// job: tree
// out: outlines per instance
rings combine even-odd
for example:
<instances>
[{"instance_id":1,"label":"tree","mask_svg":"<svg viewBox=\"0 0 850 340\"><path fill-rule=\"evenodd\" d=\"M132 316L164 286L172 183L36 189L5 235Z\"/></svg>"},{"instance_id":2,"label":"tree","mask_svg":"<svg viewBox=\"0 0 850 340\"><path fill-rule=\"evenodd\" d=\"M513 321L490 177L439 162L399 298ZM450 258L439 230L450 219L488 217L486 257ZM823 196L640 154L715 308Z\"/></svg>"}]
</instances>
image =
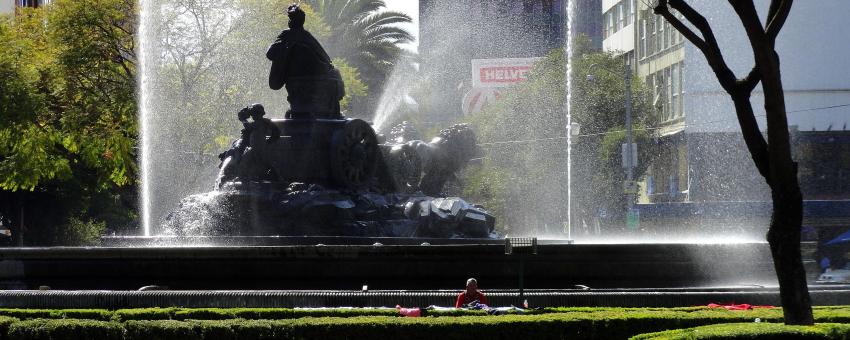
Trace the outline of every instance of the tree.
<instances>
[{"instance_id":1,"label":"tree","mask_svg":"<svg viewBox=\"0 0 850 340\"><path fill-rule=\"evenodd\" d=\"M0 19L0 86L0 159L0 214L11 220L17 245L23 245L25 229L29 231L28 244L54 243L58 225L62 228L70 226L74 216L86 215L86 220L101 219L96 211L112 211L112 207L91 205L96 201L106 204L124 205L122 223L130 223L135 203L122 200L101 199L123 194L134 185L136 123L134 46L132 36L135 26L133 2L121 0L105 0L89 3L60 0L47 7L35 9L20 9L16 16Z\"/></svg>"},{"instance_id":2,"label":"tree","mask_svg":"<svg viewBox=\"0 0 850 340\"><path fill-rule=\"evenodd\" d=\"M401 56L406 52L399 46L414 41L414 36L398 24L412 23L412 18L404 13L384 10L386 6L384 0L311 0L308 1L330 28L329 35L321 40L323 44L332 58L344 58L360 71L367 85L371 88L380 90ZM381 91L373 91L373 95L380 95Z\"/></svg>"},{"instance_id":3,"label":"tree","mask_svg":"<svg viewBox=\"0 0 850 340\"><path fill-rule=\"evenodd\" d=\"M653 12L663 17L702 52L721 85L733 101L745 143L758 170L770 188L773 205L773 213L767 235L779 283L785 323L793 325L809 325L814 323L811 306L800 249L802 219L803 215L802 198L797 176L797 163L791 158L791 147L780 67L779 56L775 48L776 40L790 12L793 0L771 0L764 25L752 0L728 0L743 25L755 58L754 66L746 76L739 79L727 65L708 20L683 0L658 0ZM757 123L750 98L753 91L760 82L762 86L767 119L767 141L763 136ZM673 14L670 9L677 11L679 16Z\"/></svg>"},{"instance_id":4,"label":"tree","mask_svg":"<svg viewBox=\"0 0 850 340\"><path fill-rule=\"evenodd\" d=\"M527 82L505 89L502 100L467 118L473 125L486 156L481 166L470 167L464 187L464 196L482 204L496 214L500 231L516 234L560 233L567 218L564 212L567 181L566 172L566 120L564 108L566 98L565 73L566 57L563 49L555 49L535 64ZM572 223L581 226L583 218L588 221L596 216L597 208L604 207L613 214L624 210L626 198L622 191L622 183L625 178L620 162L619 146L625 139L623 59L613 54L592 52L587 39L578 41L573 62L573 91L572 120L581 124L581 136L573 137L572 169L572 196L583 198L572 202ZM644 89L637 79L633 79L634 107L635 142L648 145L648 135L640 128L649 124L650 112ZM644 166L636 170L639 176L645 170ZM651 152L643 146L639 149L646 154ZM592 81L586 78L591 72L595 75Z\"/></svg>"}]
</instances>

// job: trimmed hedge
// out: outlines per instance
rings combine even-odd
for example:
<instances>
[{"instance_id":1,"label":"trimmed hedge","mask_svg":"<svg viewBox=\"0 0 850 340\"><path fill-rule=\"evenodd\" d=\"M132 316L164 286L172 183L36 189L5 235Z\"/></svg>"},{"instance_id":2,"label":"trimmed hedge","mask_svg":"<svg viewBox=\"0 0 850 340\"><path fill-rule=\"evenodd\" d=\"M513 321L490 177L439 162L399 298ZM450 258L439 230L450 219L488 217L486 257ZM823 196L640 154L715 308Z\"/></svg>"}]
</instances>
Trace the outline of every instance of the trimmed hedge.
<instances>
[{"instance_id":1,"label":"trimmed hedge","mask_svg":"<svg viewBox=\"0 0 850 340\"><path fill-rule=\"evenodd\" d=\"M167 320L172 319L172 315L178 310L175 308L160 308L155 308L125 309L120 309L113 312L112 319L116 321L141 320Z\"/></svg>"},{"instance_id":2,"label":"trimmed hedge","mask_svg":"<svg viewBox=\"0 0 850 340\"><path fill-rule=\"evenodd\" d=\"M68 319L33 319L23 321L13 322L6 332L6 339L25 340L72 340L79 339L102 340L124 340L124 332L121 324L113 322L90 320Z\"/></svg>"},{"instance_id":3,"label":"trimmed hedge","mask_svg":"<svg viewBox=\"0 0 850 340\"><path fill-rule=\"evenodd\" d=\"M6 339L6 337L5 337L8 333L8 328L14 323L19 321L19 319L5 316L0 316L0 339Z\"/></svg>"},{"instance_id":4,"label":"trimmed hedge","mask_svg":"<svg viewBox=\"0 0 850 340\"><path fill-rule=\"evenodd\" d=\"M826 323L809 326L787 326L783 324L763 323L745 323L721 324L674 330L639 335L631 338L633 340L652 340L665 339L669 340L686 339L806 339L850 339L850 325L846 324Z\"/></svg>"},{"instance_id":5,"label":"trimmed hedge","mask_svg":"<svg viewBox=\"0 0 850 340\"><path fill-rule=\"evenodd\" d=\"M783 322L780 308L737 311L699 307L682 308L554 308L539 310L529 315L484 316L484 311L448 311L419 318L400 317L394 308L368 309L295 309L245 308L224 309L214 308L155 308L108 311L100 310L0 310L2 314L20 316L16 318L0 316L0 338L13 339L119 339L187 340L218 339L230 340L295 339L363 339L401 337L406 340L425 339L466 339L470 338L507 339L523 338L546 339L578 338L585 339L624 339L641 334L678 329L703 329L697 327L716 324L742 324L767 329ZM816 322L850 323L850 307L814 309ZM850 332L831 326L822 332L850 339ZM764 335L735 335L730 338L772 337L768 331L760 330ZM798 336L786 330L778 330L775 337ZM681 333L661 333L650 339L677 336ZM741 326L717 326L717 329L730 329ZM679 337L686 338L693 335L692 331ZM90 318L83 321L69 316ZM711 336L726 334L718 331ZM757 317L762 323L752 323ZM803 338L814 331L807 330ZM38 318L46 315L55 319Z\"/></svg>"}]
</instances>

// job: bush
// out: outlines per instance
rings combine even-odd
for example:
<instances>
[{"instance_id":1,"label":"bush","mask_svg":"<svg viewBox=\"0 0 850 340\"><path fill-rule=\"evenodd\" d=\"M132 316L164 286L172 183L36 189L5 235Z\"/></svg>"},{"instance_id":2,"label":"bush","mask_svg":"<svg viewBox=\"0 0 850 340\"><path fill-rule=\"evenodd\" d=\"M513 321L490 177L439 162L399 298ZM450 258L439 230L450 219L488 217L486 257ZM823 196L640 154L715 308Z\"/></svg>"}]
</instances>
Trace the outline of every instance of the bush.
<instances>
[{"instance_id":1,"label":"bush","mask_svg":"<svg viewBox=\"0 0 850 340\"><path fill-rule=\"evenodd\" d=\"M62 318L69 319L83 319L105 321L109 321L112 319L113 313L107 310L101 309L67 309L63 310L58 311Z\"/></svg>"},{"instance_id":2,"label":"bush","mask_svg":"<svg viewBox=\"0 0 850 340\"><path fill-rule=\"evenodd\" d=\"M131 320L124 323L127 339L152 340L203 340L202 335L196 331L196 324L173 320Z\"/></svg>"},{"instance_id":3,"label":"bush","mask_svg":"<svg viewBox=\"0 0 850 340\"><path fill-rule=\"evenodd\" d=\"M301 309L275 308L239 308L231 310L234 316L240 318L256 320L266 319L271 320L292 319L306 317L344 317L367 316L401 316L395 308L333 308Z\"/></svg>"},{"instance_id":4,"label":"bush","mask_svg":"<svg viewBox=\"0 0 850 340\"><path fill-rule=\"evenodd\" d=\"M76 217L71 217L66 225L61 228L57 236L57 244L65 246L91 246L99 244L101 236L105 233L106 227L106 222L97 222L92 220L84 221Z\"/></svg>"},{"instance_id":5,"label":"bush","mask_svg":"<svg viewBox=\"0 0 850 340\"><path fill-rule=\"evenodd\" d=\"M202 339L227 340L236 340L236 332L231 328L231 324L221 322L217 320L193 320L189 322L193 327L195 331Z\"/></svg>"},{"instance_id":6,"label":"bush","mask_svg":"<svg viewBox=\"0 0 850 340\"><path fill-rule=\"evenodd\" d=\"M172 318L176 320L186 320L190 319L199 320L216 320L233 319L237 317L235 313L231 309L211 308L202 308L200 309L183 309L177 310L172 314Z\"/></svg>"},{"instance_id":7,"label":"bush","mask_svg":"<svg viewBox=\"0 0 850 340\"><path fill-rule=\"evenodd\" d=\"M57 312L59 310L39 309L0 309L0 316L6 316L15 318L23 320L40 318L51 319L57 318L61 318Z\"/></svg>"},{"instance_id":8,"label":"bush","mask_svg":"<svg viewBox=\"0 0 850 340\"><path fill-rule=\"evenodd\" d=\"M280 339L275 337L275 334L270 322L266 320L251 320L237 319L235 320L230 320L220 321L221 324L229 326L232 331L234 332L236 340L263 340Z\"/></svg>"},{"instance_id":9,"label":"bush","mask_svg":"<svg viewBox=\"0 0 850 340\"><path fill-rule=\"evenodd\" d=\"M0 316L0 339L5 339L5 334L6 336L9 326L15 322L19 321L19 319L10 317L2 316Z\"/></svg>"},{"instance_id":10,"label":"bush","mask_svg":"<svg viewBox=\"0 0 850 340\"><path fill-rule=\"evenodd\" d=\"M9 327L7 333L7 339L34 340L72 340L79 339L102 340L124 340L123 331L119 323L91 320L65 319L34 319L22 321L12 323Z\"/></svg>"},{"instance_id":11,"label":"bush","mask_svg":"<svg viewBox=\"0 0 850 340\"><path fill-rule=\"evenodd\" d=\"M120 309L113 312L112 320L120 322L131 320L170 320L177 309L173 308L143 308L141 309Z\"/></svg>"},{"instance_id":12,"label":"bush","mask_svg":"<svg viewBox=\"0 0 850 340\"><path fill-rule=\"evenodd\" d=\"M812 326L787 326L783 324L762 322L760 323L740 323L711 325L685 329L681 329L638 335L630 339L637 340L667 339L671 340L680 339L845 339L850 338L850 325L829 323L819 324Z\"/></svg>"}]
</instances>

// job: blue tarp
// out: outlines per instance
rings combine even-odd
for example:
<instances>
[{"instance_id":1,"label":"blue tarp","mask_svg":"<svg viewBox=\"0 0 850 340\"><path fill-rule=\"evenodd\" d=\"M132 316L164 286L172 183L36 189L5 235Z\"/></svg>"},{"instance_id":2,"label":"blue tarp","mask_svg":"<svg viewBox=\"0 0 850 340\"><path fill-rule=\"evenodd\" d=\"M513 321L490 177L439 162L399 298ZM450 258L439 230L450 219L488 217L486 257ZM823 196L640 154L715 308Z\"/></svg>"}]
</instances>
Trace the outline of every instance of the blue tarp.
<instances>
[{"instance_id":1,"label":"blue tarp","mask_svg":"<svg viewBox=\"0 0 850 340\"><path fill-rule=\"evenodd\" d=\"M824 244L827 245L833 245L841 243L850 242L850 231L849 231L842 233L842 234L826 243Z\"/></svg>"}]
</instances>

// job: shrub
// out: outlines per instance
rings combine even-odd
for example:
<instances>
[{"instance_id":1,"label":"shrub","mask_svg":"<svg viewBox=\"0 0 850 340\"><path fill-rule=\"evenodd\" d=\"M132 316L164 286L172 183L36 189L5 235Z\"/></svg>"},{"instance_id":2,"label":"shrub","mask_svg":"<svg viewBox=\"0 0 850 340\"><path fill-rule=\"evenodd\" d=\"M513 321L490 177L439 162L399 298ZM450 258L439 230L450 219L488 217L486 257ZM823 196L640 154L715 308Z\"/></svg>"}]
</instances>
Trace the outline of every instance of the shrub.
<instances>
[{"instance_id":1,"label":"shrub","mask_svg":"<svg viewBox=\"0 0 850 340\"><path fill-rule=\"evenodd\" d=\"M124 323L127 339L152 340L203 340L202 335L196 331L196 324L173 320L131 320Z\"/></svg>"},{"instance_id":2,"label":"shrub","mask_svg":"<svg viewBox=\"0 0 850 340\"><path fill-rule=\"evenodd\" d=\"M90 246L99 244L100 238L104 233L106 229L106 223L102 221L98 222L92 220L84 221L76 217L71 217L66 225L60 228L57 237L57 243L66 246Z\"/></svg>"},{"instance_id":3,"label":"shrub","mask_svg":"<svg viewBox=\"0 0 850 340\"><path fill-rule=\"evenodd\" d=\"M666 339L670 340L683 339L811 339L847 339L850 335L850 325L829 323L819 324L812 326L789 326L777 323L744 323L720 324L637 335L630 339L637 340Z\"/></svg>"},{"instance_id":4,"label":"shrub","mask_svg":"<svg viewBox=\"0 0 850 340\"><path fill-rule=\"evenodd\" d=\"M64 310L59 310L62 318L69 319L84 319L104 321L109 321L112 319L113 313L107 310L101 309L66 309Z\"/></svg>"},{"instance_id":5,"label":"shrub","mask_svg":"<svg viewBox=\"0 0 850 340\"><path fill-rule=\"evenodd\" d=\"M41 309L0 309L0 316L5 316L17 318L22 320L42 318L49 319L58 318L62 318L58 315L57 310Z\"/></svg>"},{"instance_id":6,"label":"shrub","mask_svg":"<svg viewBox=\"0 0 850 340\"><path fill-rule=\"evenodd\" d=\"M233 319L237 317L232 309L210 308L201 308L199 309L179 309L174 312L172 318L176 320L186 320L190 319L199 320L216 320Z\"/></svg>"},{"instance_id":7,"label":"shrub","mask_svg":"<svg viewBox=\"0 0 850 340\"><path fill-rule=\"evenodd\" d=\"M143 308L141 309L120 309L113 312L112 320L120 322L131 320L170 320L176 310L175 308Z\"/></svg>"},{"instance_id":8,"label":"shrub","mask_svg":"<svg viewBox=\"0 0 850 340\"><path fill-rule=\"evenodd\" d=\"M7 333L9 326L15 322L19 321L19 319L10 317L2 316L0 316L0 339L5 339L5 337L4 337Z\"/></svg>"},{"instance_id":9,"label":"shrub","mask_svg":"<svg viewBox=\"0 0 850 340\"><path fill-rule=\"evenodd\" d=\"M120 324L112 322L89 320L67 319L34 319L22 321L12 323L9 327L7 333L7 339L34 340L70 340L79 339L102 340L123 340L123 332Z\"/></svg>"},{"instance_id":10,"label":"shrub","mask_svg":"<svg viewBox=\"0 0 850 340\"><path fill-rule=\"evenodd\" d=\"M236 340L236 332L232 329L230 324L215 320L193 320L188 322L202 339L219 340Z\"/></svg>"}]
</instances>

